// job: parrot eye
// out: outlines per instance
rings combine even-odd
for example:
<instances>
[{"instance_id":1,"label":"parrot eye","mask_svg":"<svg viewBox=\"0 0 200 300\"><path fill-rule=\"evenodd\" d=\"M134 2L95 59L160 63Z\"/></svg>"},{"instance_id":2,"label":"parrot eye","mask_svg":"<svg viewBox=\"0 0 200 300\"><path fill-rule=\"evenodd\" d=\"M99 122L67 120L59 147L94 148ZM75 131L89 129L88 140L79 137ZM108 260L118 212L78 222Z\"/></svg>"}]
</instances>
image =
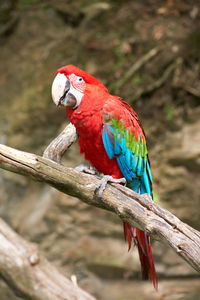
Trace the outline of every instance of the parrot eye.
<instances>
[{"instance_id":1,"label":"parrot eye","mask_svg":"<svg viewBox=\"0 0 200 300\"><path fill-rule=\"evenodd\" d=\"M83 81L83 78L82 77L78 77L78 81L81 82Z\"/></svg>"}]
</instances>

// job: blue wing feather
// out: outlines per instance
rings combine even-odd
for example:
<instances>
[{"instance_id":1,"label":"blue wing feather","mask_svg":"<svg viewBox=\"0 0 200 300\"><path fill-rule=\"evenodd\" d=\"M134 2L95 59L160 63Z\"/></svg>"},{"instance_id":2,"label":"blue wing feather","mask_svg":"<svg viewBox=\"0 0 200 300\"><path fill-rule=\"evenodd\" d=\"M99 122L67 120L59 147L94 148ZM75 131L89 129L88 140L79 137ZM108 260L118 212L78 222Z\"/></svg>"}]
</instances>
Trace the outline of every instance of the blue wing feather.
<instances>
[{"instance_id":1,"label":"blue wing feather","mask_svg":"<svg viewBox=\"0 0 200 300\"><path fill-rule=\"evenodd\" d=\"M143 160L142 156L139 156L138 160L137 169L137 174L138 176L142 176L143 172L143 167L142 169L143 165Z\"/></svg>"},{"instance_id":2,"label":"blue wing feather","mask_svg":"<svg viewBox=\"0 0 200 300\"><path fill-rule=\"evenodd\" d=\"M142 176L141 179L143 183L146 193L148 193L150 195L152 194L151 189L151 184L149 180L149 177L146 171L145 171Z\"/></svg>"},{"instance_id":3,"label":"blue wing feather","mask_svg":"<svg viewBox=\"0 0 200 300\"><path fill-rule=\"evenodd\" d=\"M108 156L110 159L114 158L114 151L113 146L109 138L107 130L105 126L103 128L102 135L104 146L108 155Z\"/></svg>"},{"instance_id":4,"label":"blue wing feather","mask_svg":"<svg viewBox=\"0 0 200 300\"><path fill-rule=\"evenodd\" d=\"M132 153L130 149L126 148L125 155L126 163L129 167L130 172L131 170L131 159Z\"/></svg>"},{"instance_id":5,"label":"blue wing feather","mask_svg":"<svg viewBox=\"0 0 200 300\"><path fill-rule=\"evenodd\" d=\"M132 181L133 176L134 176L133 172L130 172L130 171L127 165L125 160L125 156L122 154L117 156L117 161L121 171L126 179L128 181Z\"/></svg>"}]
</instances>

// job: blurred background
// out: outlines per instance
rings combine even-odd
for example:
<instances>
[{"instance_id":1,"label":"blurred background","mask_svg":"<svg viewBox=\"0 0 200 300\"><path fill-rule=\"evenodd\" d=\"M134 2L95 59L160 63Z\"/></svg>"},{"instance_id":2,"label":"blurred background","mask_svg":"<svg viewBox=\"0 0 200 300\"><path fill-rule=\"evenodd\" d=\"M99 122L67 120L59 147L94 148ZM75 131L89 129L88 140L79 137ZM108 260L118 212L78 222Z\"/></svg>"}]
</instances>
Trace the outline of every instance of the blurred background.
<instances>
[{"instance_id":1,"label":"blurred background","mask_svg":"<svg viewBox=\"0 0 200 300\"><path fill-rule=\"evenodd\" d=\"M74 64L94 75L106 85L111 93L119 96L128 101L139 115L144 127L147 137L154 181L154 196L161 206L168 209L183 221L199 230L200 204L200 23L200 6L197 0L159 0L127 1L123 0L95 1L83 0L69 1L51 0L47 1L31 0L0 0L0 92L0 142L12 147L41 155L46 147L67 124L64 110L56 108L51 99L51 85L57 68L69 64ZM38 243L40 249L50 261L69 277L74 273L80 286L102 300L162 299L166 300L181 299L191 300L200 299L200 279L195 271L166 245L153 241L153 249L159 281L159 292L155 292L151 283L141 281L140 268L136 250L127 251L127 246L124 241L121 221L113 214L87 205L76 199L63 194L46 185L34 182L30 179L8 172L0 170L0 215L18 232L28 240ZM84 160L79 154L78 145L73 145L62 160L66 166L76 166ZM0 300L18 299L3 282L0 282Z\"/></svg>"}]
</instances>

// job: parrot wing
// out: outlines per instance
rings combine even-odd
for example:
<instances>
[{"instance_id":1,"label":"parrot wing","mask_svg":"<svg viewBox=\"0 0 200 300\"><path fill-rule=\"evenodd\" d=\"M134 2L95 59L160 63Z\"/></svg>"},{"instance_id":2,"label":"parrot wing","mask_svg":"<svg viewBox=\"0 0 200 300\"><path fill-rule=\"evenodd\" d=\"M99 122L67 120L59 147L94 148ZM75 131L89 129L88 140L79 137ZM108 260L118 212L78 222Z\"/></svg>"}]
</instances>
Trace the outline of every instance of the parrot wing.
<instances>
[{"instance_id":1,"label":"parrot wing","mask_svg":"<svg viewBox=\"0 0 200 300\"><path fill-rule=\"evenodd\" d=\"M140 194L147 193L152 196L152 180L145 136L138 117L129 105L125 102L119 99L115 99L115 101L110 101L104 105L103 112L104 120L102 134L103 143L108 156L111 159L116 158L119 167L122 173L128 182L130 188L136 192L140 192Z\"/></svg>"}]
</instances>

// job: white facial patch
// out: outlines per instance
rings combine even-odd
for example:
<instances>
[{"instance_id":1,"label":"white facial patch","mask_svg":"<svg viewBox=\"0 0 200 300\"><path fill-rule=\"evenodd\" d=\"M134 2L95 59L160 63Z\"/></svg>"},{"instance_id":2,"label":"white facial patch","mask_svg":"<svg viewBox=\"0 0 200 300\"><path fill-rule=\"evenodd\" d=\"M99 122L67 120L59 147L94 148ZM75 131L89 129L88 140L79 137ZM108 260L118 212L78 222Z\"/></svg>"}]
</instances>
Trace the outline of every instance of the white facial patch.
<instances>
[{"instance_id":1,"label":"white facial patch","mask_svg":"<svg viewBox=\"0 0 200 300\"><path fill-rule=\"evenodd\" d=\"M82 79L82 83L80 83L80 78L81 77L74 75L76 74L71 74L69 77L69 79L71 83L70 89L69 92L70 93L74 95L77 101L77 103L75 107L76 109L80 104L84 94L85 84L82 78L81 79Z\"/></svg>"},{"instance_id":2,"label":"white facial patch","mask_svg":"<svg viewBox=\"0 0 200 300\"><path fill-rule=\"evenodd\" d=\"M65 75L60 73L58 73L55 78L52 85L52 98L55 104L57 105L61 97L64 95L66 83L67 79Z\"/></svg>"},{"instance_id":3,"label":"white facial patch","mask_svg":"<svg viewBox=\"0 0 200 300\"><path fill-rule=\"evenodd\" d=\"M82 98L84 94L80 91L79 91L76 89L75 89L71 84L70 89L68 93L70 93L76 98L77 102L75 107L73 108L76 108L80 105Z\"/></svg>"}]
</instances>

